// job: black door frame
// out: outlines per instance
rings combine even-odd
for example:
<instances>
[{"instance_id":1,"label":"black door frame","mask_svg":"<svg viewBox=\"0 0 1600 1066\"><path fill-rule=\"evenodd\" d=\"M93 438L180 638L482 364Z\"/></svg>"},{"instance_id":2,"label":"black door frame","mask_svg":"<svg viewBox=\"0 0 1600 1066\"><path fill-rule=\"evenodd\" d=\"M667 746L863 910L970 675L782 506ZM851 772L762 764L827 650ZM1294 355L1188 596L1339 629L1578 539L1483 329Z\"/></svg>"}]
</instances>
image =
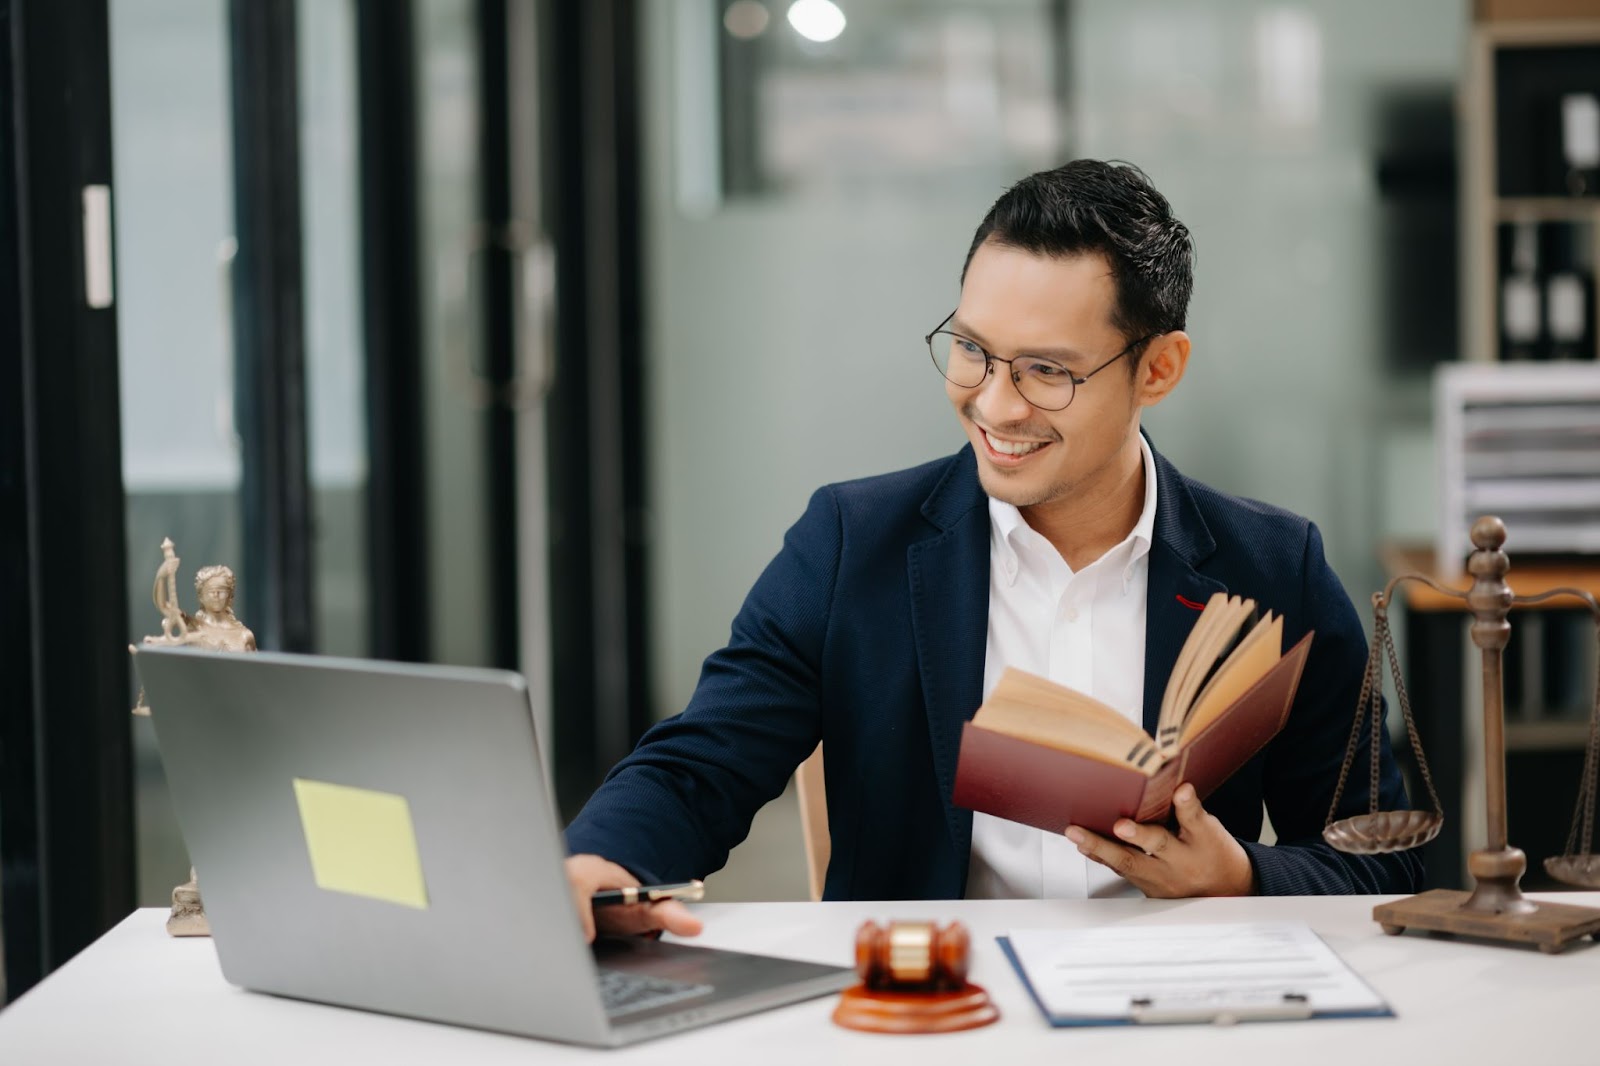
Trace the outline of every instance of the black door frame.
<instances>
[{"instance_id":1,"label":"black door frame","mask_svg":"<svg viewBox=\"0 0 1600 1066\"><path fill-rule=\"evenodd\" d=\"M556 252L556 374L548 405L553 723L557 800L569 817L652 722L647 631L647 496L645 453L641 191L641 128L638 72L638 0L587 0L582 5L543 0L542 82L546 136L544 210Z\"/></svg>"},{"instance_id":2,"label":"black door frame","mask_svg":"<svg viewBox=\"0 0 1600 1066\"><path fill-rule=\"evenodd\" d=\"M517 260L524 240L513 207L513 144L509 34L511 26L507 2L528 3L524 0L478 0L481 184L478 197L481 222L486 238L483 250L483 291L476 311L482 324L482 364L478 369L487 396L483 433L486 462L485 497L488 509L486 557L492 594L483 608L489 615L490 661L500 668L517 669L520 660L517 528L516 408L513 400L518 378L515 353Z\"/></svg>"},{"instance_id":3,"label":"black door frame","mask_svg":"<svg viewBox=\"0 0 1600 1066\"><path fill-rule=\"evenodd\" d=\"M379 659L422 662L430 655L427 506L424 421L417 115L414 22L411 3L392 0L356 0L357 54L359 93L362 292L366 355L368 471L367 542L371 655Z\"/></svg>"},{"instance_id":4,"label":"black door frame","mask_svg":"<svg viewBox=\"0 0 1600 1066\"><path fill-rule=\"evenodd\" d=\"M108 0L0 0L0 263L0 677L7 679L0 707L0 927L4 937L5 997L13 1000L131 911L135 901L126 570L115 284L108 257L96 264L86 249L84 189L112 185ZM112 283L91 308L87 270L93 265ZM110 220L91 235L101 255L110 257Z\"/></svg>"},{"instance_id":5,"label":"black door frame","mask_svg":"<svg viewBox=\"0 0 1600 1066\"><path fill-rule=\"evenodd\" d=\"M242 446L243 580L252 600L250 623L262 649L302 652L314 651L312 596L312 517L305 365L300 147L295 0L229 0L229 16L237 252L232 271L236 389L235 410Z\"/></svg>"}]
</instances>

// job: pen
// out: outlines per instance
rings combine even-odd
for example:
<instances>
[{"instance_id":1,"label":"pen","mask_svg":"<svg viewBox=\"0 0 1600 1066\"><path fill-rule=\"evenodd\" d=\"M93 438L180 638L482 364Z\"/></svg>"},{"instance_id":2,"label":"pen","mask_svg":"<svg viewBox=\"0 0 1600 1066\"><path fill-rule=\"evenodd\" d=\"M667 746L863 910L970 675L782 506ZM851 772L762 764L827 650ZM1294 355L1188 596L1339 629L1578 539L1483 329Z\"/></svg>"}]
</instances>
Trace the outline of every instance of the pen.
<instances>
[{"instance_id":1,"label":"pen","mask_svg":"<svg viewBox=\"0 0 1600 1066\"><path fill-rule=\"evenodd\" d=\"M615 905L648 904L673 899L692 902L701 900L704 895L704 884L699 879L683 883L645 886L634 886L596 891L591 898L591 905L596 908Z\"/></svg>"}]
</instances>

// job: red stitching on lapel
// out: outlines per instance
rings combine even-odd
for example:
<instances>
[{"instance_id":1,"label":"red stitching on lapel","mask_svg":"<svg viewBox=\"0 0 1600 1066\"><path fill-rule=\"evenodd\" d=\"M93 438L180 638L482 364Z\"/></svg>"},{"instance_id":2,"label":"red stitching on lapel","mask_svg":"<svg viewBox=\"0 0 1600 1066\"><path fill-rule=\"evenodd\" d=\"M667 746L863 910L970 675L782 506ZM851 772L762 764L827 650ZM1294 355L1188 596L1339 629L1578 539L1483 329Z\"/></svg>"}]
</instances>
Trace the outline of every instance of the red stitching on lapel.
<instances>
[{"instance_id":1,"label":"red stitching on lapel","mask_svg":"<svg viewBox=\"0 0 1600 1066\"><path fill-rule=\"evenodd\" d=\"M1188 599L1179 593L1176 597L1179 603L1188 608L1199 611L1205 610L1205 605Z\"/></svg>"}]
</instances>

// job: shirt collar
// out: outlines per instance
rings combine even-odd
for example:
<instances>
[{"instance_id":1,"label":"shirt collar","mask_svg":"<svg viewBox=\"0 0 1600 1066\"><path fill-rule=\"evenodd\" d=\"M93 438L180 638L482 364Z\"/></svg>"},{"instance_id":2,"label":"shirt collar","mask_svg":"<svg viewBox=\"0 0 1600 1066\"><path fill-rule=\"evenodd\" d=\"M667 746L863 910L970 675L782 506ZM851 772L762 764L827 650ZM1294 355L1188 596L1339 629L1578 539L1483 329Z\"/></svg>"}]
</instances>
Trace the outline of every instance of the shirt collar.
<instances>
[{"instance_id":1,"label":"shirt collar","mask_svg":"<svg viewBox=\"0 0 1600 1066\"><path fill-rule=\"evenodd\" d=\"M1148 554L1152 544L1158 499L1157 476L1153 452L1141 432L1139 442L1145 477L1144 501L1140 515L1129 535L1102 558L1123 557L1121 577L1125 585L1130 580L1134 564ZM1018 553L1019 537L1023 530L1031 530L1015 505L990 497L988 501L991 520L992 542L999 552L1007 585L1014 585L1018 571Z\"/></svg>"}]
</instances>

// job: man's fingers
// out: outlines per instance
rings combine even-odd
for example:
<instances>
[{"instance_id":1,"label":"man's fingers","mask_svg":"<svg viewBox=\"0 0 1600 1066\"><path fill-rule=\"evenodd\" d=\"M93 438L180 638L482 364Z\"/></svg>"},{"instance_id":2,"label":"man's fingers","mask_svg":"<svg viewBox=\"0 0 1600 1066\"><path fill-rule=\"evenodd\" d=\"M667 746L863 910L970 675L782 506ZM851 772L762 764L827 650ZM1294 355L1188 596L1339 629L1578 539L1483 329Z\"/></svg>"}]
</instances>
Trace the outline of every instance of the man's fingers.
<instances>
[{"instance_id":1,"label":"man's fingers","mask_svg":"<svg viewBox=\"0 0 1600 1066\"><path fill-rule=\"evenodd\" d=\"M597 915L601 933L614 936L641 935L665 930L679 936L694 936L702 932L702 923L681 902L670 900L655 904L621 905L601 908Z\"/></svg>"},{"instance_id":2,"label":"man's fingers","mask_svg":"<svg viewBox=\"0 0 1600 1066\"><path fill-rule=\"evenodd\" d=\"M1147 860L1144 853L1127 847L1076 826L1069 829L1066 834L1078 847L1080 854L1100 863L1125 878L1132 879L1140 862Z\"/></svg>"},{"instance_id":3,"label":"man's fingers","mask_svg":"<svg viewBox=\"0 0 1600 1066\"><path fill-rule=\"evenodd\" d=\"M684 904L676 900L667 900L651 907L652 917L662 929L677 936L696 936L703 930L703 923Z\"/></svg>"},{"instance_id":4,"label":"man's fingers","mask_svg":"<svg viewBox=\"0 0 1600 1066\"><path fill-rule=\"evenodd\" d=\"M1187 833L1206 832L1211 830L1211 818L1202 805L1192 785L1184 782L1174 793L1174 808L1180 828Z\"/></svg>"},{"instance_id":5,"label":"man's fingers","mask_svg":"<svg viewBox=\"0 0 1600 1066\"><path fill-rule=\"evenodd\" d=\"M633 935L664 931L683 936L699 935L703 924L681 902L670 900L657 904L617 905L594 908L592 901L594 893L601 890L639 886L638 879L621 866L595 855L577 855L567 858L565 866L574 902L586 940L592 942L598 933L609 935Z\"/></svg>"},{"instance_id":6,"label":"man's fingers","mask_svg":"<svg viewBox=\"0 0 1600 1066\"><path fill-rule=\"evenodd\" d=\"M640 883L629 871L617 864L596 855L582 854L569 857L565 864L567 875L575 890L581 887L590 893L600 889L636 886Z\"/></svg>"},{"instance_id":7,"label":"man's fingers","mask_svg":"<svg viewBox=\"0 0 1600 1066\"><path fill-rule=\"evenodd\" d=\"M1113 827L1113 831L1118 838L1152 857L1159 857L1171 841L1171 834L1161 826L1140 824L1128 819L1120 819Z\"/></svg>"},{"instance_id":8,"label":"man's fingers","mask_svg":"<svg viewBox=\"0 0 1600 1066\"><path fill-rule=\"evenodd\" d=\"M602 889L638 886L638 880L623 867L595 855L583 854L569 857L564 864L573 898L574 905L587 941L592 942L596 934L596 925L591 899L595 892Z\"/></svg>"},{"instance_id":9,"label":"man's fingers","mask_svg":"<svg viewBox=\"0 0 1600 1066\"><path fill-rule=\"evenodd\" d=\"M633 874L619 865L608 860L597 858L590 875L595 890L625 887L636 887L641 883Z\"/></svg>"},{"instance_id":10,"label":"man's fingers","mask_svg":"<svg viewBox=\"0 0 1600 1066\"><path fill-rule=\"evenodd\" d=\"M586 903L575 894L574 902L586 942L591 943L595 940L596 934L595 922L592 910Z\"/></svg>"},{"instance_id":11,"label":"man's fingers","mask_svg":"<svg viewBox=\"0 0 1600 1066\"><path fill-rule=\"evenodd\" d=\"M1105 839L1078 826L1069 827L1066 834L1083 855L1118 873L1153 899L1202 895L1249 895L1257 891L1256 875L1249 854L1215 816L1205 810L1191 784L1183 783L1172 797L1180 831L1175 834L1164 828L1120 819L1111 830L1121 842Z\"/></svg>"},{"instance_id":12,"label":"man's fingers","mask_svg":"<svg viewBox=\"0 0 1600 1066\"><path fill-rule=\"evenodd\" d=\"M636 905L614 905L598 909L594 915L599 933L612 936L622 936L637 935L655 931L659 926L652 918L650 905L646 904Z\"/></svg>"}]
</instances>

